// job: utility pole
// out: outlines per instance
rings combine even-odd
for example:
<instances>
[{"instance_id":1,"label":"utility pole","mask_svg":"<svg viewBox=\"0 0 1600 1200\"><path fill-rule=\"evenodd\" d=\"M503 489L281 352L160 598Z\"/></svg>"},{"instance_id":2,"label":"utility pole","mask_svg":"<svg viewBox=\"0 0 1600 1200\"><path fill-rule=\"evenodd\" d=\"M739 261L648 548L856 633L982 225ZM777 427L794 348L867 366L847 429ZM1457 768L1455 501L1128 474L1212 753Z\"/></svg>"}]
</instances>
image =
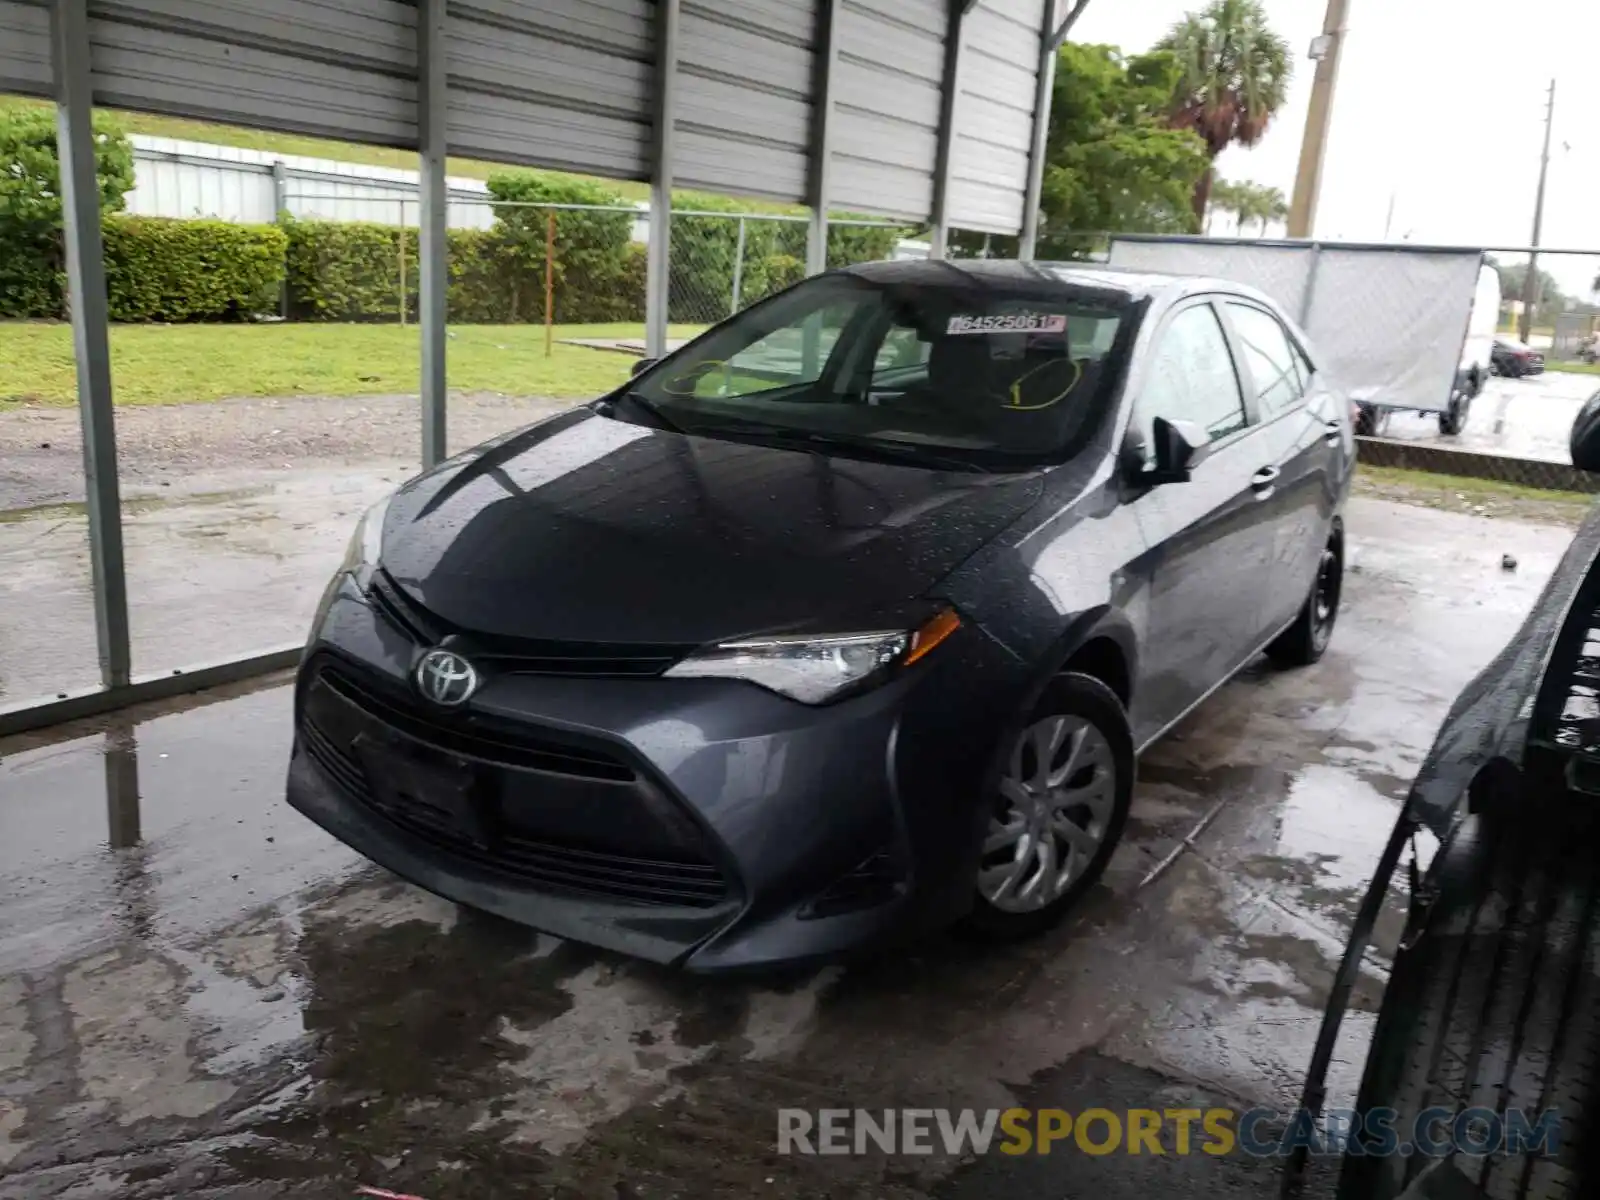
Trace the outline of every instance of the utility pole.
<instances>
[{"instance_id":1,"label":"utility pole","mask_svg":"<svg viewBox=\"0 0 1600 1200\"><path fill-rule=\"evenodd\" d=\"M1313 43L1310 56L1317 64L1287 229L1289 238L1310 238L1314 227L1342 46L1347 28L1348 0L1328 0L1323 32Z\"/></svg>"},{"instance_id":2,"label":"utility pole","mask_svg":"<svg viewBox=\"0 0 1600 1200\"><path fill-rule=\"evenodd\" d=\"M1538 257L1537 250L1541 243L1543 218L1551 148L1556 90L1556 81L1552 79L1549 89L1543 148L1540 169L1532 234L1530 245L1534 252L1530 256L1522 297L1523 310L1520 325L1520 338L1526 343L1530 338L1534 312L1540 298Z\"/></svg>"}]
</instances>

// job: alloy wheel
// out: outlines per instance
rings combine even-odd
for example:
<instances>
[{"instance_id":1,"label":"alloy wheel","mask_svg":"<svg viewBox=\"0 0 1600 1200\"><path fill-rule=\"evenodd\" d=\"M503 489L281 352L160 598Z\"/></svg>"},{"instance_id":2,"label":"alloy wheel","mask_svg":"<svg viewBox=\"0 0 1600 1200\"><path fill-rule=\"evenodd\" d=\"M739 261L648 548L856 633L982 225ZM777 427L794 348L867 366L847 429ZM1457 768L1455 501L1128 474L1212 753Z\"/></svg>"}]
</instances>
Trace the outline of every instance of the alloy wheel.
<instances>
[{"instance_id":1,"label":"alloy wheel","mask_svg":"<svg viewBox=\"0 0 1600 1200\"><path fill-rule=\"evenodd\" d=\"M1080 716L1050 715L1024 728L1012 749L988 829L978 879L979 894L997 909L1012 913L1037 911L1059 900L1086 873L1102 847L1116 804L1116 757L1104 733L1090 721Z\"/></svg>"}]
</instances>

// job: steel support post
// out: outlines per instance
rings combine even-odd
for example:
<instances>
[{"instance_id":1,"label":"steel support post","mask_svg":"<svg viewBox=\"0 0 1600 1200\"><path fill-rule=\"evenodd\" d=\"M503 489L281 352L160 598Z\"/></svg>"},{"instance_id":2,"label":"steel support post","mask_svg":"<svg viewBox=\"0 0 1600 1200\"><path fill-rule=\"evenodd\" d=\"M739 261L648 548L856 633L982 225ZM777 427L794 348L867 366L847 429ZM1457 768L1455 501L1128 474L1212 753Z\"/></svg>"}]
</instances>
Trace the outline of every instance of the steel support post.
<instances>
[{"instance_id":1,"label":"steel support post","mask_svg":"<svg viewBox=\"0 0 1600 1200\"><path fill-rule=\"evenodd\" d=\"M963 31L970 0L952 0L949 10L942 77L941 111L935 161L931 215L930 258L941 259L947 256L949 231L949 198L951 186L960 82Z\"/></svg>"},{"instance_id":2,"label":"steel support post","mask_svg":"<svg viewBox=\"0 0 1600 1200\"><path fill-rule=\"evenodd\" d=\"M421 339L421 462L425 469L447 458L447 306L448 272L446 159L447 155L447 0L418 0L417 21L419 66L418 107L420 164L419 263L419 324Z\"/></svg>"},{"instance_id":3,"label":"steel support post","mask_svg":"<svg viewBox=\"0 0 1600 1200\"><path fill-rule=\"evenodd\" d=\"M674 167L675 117L679 16L679 0L657 0L654 126L650 229L647 260L646 347L647 356L659 359L667 350L670 268L671 209Z\"/></svg>"},{"instance_id":4,"label":"steel support post","mask_svg":"<svg viewBox=\"0 0 1600 1200\"><path fill-rule=\"evenodd\" d=\"M107 689L126 687L130 677L130 636L108 334L108 311L95 145L86 0L56 0L51 10L51 42L57 105L58 137L68 288L76 369L98 657L102 682Z\"/></svg>"}]
</instances>

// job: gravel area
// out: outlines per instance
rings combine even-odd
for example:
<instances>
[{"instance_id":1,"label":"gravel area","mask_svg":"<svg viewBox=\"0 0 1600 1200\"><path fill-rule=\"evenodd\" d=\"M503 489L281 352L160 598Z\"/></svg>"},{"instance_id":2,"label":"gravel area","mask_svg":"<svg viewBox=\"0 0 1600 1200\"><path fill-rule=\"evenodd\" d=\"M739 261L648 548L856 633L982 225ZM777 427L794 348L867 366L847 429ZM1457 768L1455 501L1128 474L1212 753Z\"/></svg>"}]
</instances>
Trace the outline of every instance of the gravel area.
<instances>
[{"instance_id":1,"label":"gravel area","mask_svg":"<svg viewBox=\"0 0 1600 1200\"><path fill-rule=\"evenodd\" d=\"M377 395L360 397L306 396L232 399L218 402L120 407L116 413L120 479L124 490L134 494L163 487L186 488L247 466L254 471L334 465L418 464L420 423L417 395ZM0 412L0 511L84 500L79 416L75 408L32 406ZM573 401L483 393L452 394L449 416L449 441L452 452L577 403Z\"/></svg>"}]
</instances>

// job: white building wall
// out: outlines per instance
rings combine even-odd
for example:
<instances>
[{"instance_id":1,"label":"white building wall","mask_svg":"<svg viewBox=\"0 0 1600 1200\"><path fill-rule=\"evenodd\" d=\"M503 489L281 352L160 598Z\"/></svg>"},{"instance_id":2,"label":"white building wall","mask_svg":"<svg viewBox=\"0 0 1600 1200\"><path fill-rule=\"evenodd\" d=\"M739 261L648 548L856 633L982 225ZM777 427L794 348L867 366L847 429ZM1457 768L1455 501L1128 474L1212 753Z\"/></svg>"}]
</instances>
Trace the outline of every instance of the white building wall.
<instances>
[{"instance_id":1,"label":"white building wall","mask_svg":"<svg viewBox=\"0 0 1600 1200\"><path fill-rule=\"evenodd\" d=\"M137 215L183 218L204 217L243 223L270 223L275 219L277 198L273 164L282 162L286 210L300 218L417 225L419 173L411 171L135 134L135 187L126 197L127 211ZM450 177L449 225L454 228L488 228L495 223L487 186L482 180Z\"/></svg>"}]
</instances>

